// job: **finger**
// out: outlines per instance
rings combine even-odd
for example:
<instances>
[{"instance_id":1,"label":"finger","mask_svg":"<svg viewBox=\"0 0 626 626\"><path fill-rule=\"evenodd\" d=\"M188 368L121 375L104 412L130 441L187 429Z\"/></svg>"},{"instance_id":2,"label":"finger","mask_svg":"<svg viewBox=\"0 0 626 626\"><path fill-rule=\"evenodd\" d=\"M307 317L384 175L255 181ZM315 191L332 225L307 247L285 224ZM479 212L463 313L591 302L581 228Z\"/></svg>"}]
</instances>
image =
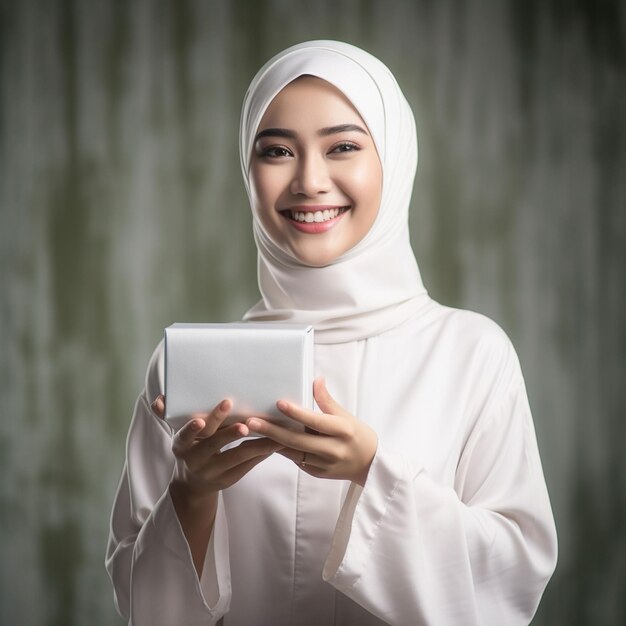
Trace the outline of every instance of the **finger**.
<instances>
[{"instance_id":1,"label":"finger","mask_svg":"<svg viewBox=\"0 0 626 626\"><path fill-rule=\"evenodd\" d=\"M327 437L298 432L279 426L267 420L253 417L245 421L251 431L258 433L286 447L309 453L323 454L331 439Z\"/></svg>"},{"instance_id":2,"label":"finger","mask_svg":"<svg viewBox=\"0 0 626 626\"><path fill-rule=\"evenodd\" d=\"M333 436L339 436L343 434L343 424L333 414L329 414L321 413L301 407L285 400L278 400L277 405L278 409L287 416L302 424L307 428L322 434Z\"/></svg>"},{"instance_id":3,"label":"finger","mask_svg":"<svg viewBox=\"0 0 626 626\"><path fill-rule=\"evenodd\" d=\"M220 482L223 484L223 488L228 488L237 482L255 467L265 460L270 457L273 453L265 454L254 457L237 465L225 473L224 473Z\"/></svg>"},{"instance_id":4,"label":"finger","mask_svg":"<svg viewBox=\"0 0 626 626\"><path fill-rule=\"evenodd\" d=\"M292 461L301 468L304 469L309 466L319 469L327 468L328 462L321 457L312 453L303 453L302 451L289 448L283 448L276 453Z\"/></svg>"},{"instance_id":5,"label":"finger","mask_svg":"<svg viewBox=\"0 0 626 626\"><path fill-rule=\"evenodd\" d=\"M210 439L206 441L206 449L214 451L219 451L225 446L237 440L249 435L249 429L245 423L238 422L226 427L220 428Z\"/></svg>"},{"instance_id":6,"label":"finger","mask_svg":"<svg viewBox=\"0 0 626 626\"><path fill-rule=\"evenodd\" d=\"M262 438L251 441L247 441L235 447L229 449L218 455L212 457L211 472L219 468L220 472L224 473L256 457L270 455L279 450L284 446L266 438Z\"/></svg>"},{"instance_id":7,"label":"finger","mask_svg":"<svg viewBox=\"0 0 626 626\"><path fill-rule=\"evenodd\" d=\"M176 457L180 457L193 447L196 438L198 434L205 426L205 421L200 418L194 418L186 423L176 434L173 439L172 446L172 451Z\"/></svg>"},{"instance_id":8,"label":"finger","mask_svg":"<svg viewBox=\"0 0 626 626\"><path fill-rule=\"evenodd\" d=\"M314 398L322 412L328 414L348 417L352 415L340 405L331 395L327 389L325 380L323 377L319 377L314 380L313 388Z\"/></svg>"},{"instance_id":9,"label":"finger","mask_svg":"<svg viewBox=\"0 0 626 626\"><path fill-rule=\"evenodd\" d=\"M204 438L189 449L184 454L186 463L191 471L200 471L208 462L214 454L218 452L225 446L249 434L249 429L245 424L237 423L220 429L212 437Z\"/></svg>"},{"instance_id":10,"label":"finger","mask_svg":"<svg viewBox=\"0 0 626 626\"><path fill-rule=\"evenodd\" d=\"M194 417L204 419L205 425L201 432L199 434L200 437L211 437L220 427L228 415L232 408L232 402L229 398L224 399L218 404L207 414L194 414Z\"/></svg>"},{"instance_id":11,"label":"finger","mask_svg":"<svg viewBox=\"0 0 626 626\"><path fill-rule=\"evenodd\" d=\"M297 465L299 469L314 477L321 478L328 478L329 476L330 469L324 461L324 460L311 454L307 453L303 463L303 453L300 451L285 448L282 450L277 451L277 453L291 460Z\"/></svg>"},{"instance_id":12,"label":"finger","mask_svg":"<svg viewBox=\"0 0 626 626\"><path fill-rule=\"evenodd\" d=\"M160 393L150 405L152 410L159 418L164 419L165 409L165 397Z\"/></svg>"}]
</instances>

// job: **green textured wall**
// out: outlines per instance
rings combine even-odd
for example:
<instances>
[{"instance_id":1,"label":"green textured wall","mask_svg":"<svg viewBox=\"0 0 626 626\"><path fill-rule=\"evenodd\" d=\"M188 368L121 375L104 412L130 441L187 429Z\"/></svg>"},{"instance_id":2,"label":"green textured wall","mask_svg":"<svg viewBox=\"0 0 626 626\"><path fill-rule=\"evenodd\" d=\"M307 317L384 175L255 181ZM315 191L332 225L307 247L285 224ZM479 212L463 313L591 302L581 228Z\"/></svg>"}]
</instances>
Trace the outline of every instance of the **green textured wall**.
<instances>
[{"instance_id":1,"label":"green textured wall","mask_svg":"<svg viewBox=\"0 0 626 626\"><path fill-rule=\"evenodd\" d=\"M256 300L255 253L237 156L238 111L247 84L262 61L289 44L312 38L340 38L369 49L391 66L414 109L421 143L411 222L413 242L426 285L434 297L447 304L479 310L496 319L512 337L522 360L560 537L560 561L534 625L626 624L626 466L623 460L626 359L626 176L624 98L626 15L623 3L543 0L441 1L242 1L0 1L0 624L59 626L119 624L103 564L110 507L122 466L126 428L150 352L171 321L235 320Z\"/></svg>"}]
</instances>

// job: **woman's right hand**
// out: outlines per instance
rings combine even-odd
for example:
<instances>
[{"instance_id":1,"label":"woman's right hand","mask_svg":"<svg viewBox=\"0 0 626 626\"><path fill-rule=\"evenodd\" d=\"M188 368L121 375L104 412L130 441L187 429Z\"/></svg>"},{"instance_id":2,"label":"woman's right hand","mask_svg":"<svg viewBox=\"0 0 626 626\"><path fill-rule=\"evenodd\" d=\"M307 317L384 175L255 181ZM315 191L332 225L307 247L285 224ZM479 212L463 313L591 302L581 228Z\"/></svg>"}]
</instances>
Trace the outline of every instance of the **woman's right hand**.
<instances>
[{"instance_id":1,"label":"woman's right hand","mask_svg":"<svg viewBox=\"0 0 626 626\"><path fill-rule=\"evenodd\" d=\"M216 514L219 491L233 485L258 464L283 447L270 439L262 438L247 441L222 452L223 447L248 435L249 429L244 423L237 423L221 427L232 408L232 401L225 399L208 413L194 415L174 436L172 450L176 460L176 468L169 487L171 499L182 529L189 545L197 575L201 577L205 557ZM165 410L165 397L159 394L151 406L156 415L163 419Z\"/></svg>"},{"instance_id":2,"label":"woman's right hand","mask_svg":"<svg viewBox=\"0 0 626 626\"><path fill-rule=\"evenodd\" d=\"M283 447L268 438L258 438L244 442L223 452L221 448L249 435L249 428L243 423L235 423L222 428L222 424L232 409L232 402L228 399L223 399L211 412L194 414L190 420L175 434L172 445L172 451L177 460L176 468L172 482L178 493L194 501L209 499L216 496L219 491L233 485L258 464ZM159 417L163 418L165 407L165 396L159 395L152 404L152 409Z\"/></svg>"}]
</instances>

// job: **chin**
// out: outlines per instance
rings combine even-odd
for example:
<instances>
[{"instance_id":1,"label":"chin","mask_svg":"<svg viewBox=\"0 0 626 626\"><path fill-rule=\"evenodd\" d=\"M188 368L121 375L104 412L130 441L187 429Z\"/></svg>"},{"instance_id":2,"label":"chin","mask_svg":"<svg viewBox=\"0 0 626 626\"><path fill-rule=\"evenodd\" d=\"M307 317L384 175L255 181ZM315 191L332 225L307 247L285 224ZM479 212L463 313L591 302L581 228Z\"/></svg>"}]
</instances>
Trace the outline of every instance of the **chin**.
<instances>
[{"instance_id":1,"label":"chin","mask_svg":"<svg viewBox=\"0 0 626 626\"><path fill-rule=\"evenodd\" d=\"M330 252L326 253L302 253L302 251L292 250L292 252L297 259L304 265L309 267L320 268L326 267L332 263L338 258L339 254Z\"/></svg>"}]
</instances>

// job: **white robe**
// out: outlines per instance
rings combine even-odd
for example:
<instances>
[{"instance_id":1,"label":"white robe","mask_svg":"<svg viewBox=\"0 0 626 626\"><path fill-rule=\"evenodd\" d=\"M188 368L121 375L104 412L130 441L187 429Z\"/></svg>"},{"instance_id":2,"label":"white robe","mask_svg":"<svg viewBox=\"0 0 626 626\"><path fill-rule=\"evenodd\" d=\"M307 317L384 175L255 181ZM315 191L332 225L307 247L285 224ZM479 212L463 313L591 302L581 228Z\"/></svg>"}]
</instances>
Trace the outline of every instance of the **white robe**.
<instances>
[{"instance_id":1,"label":"white robe","mask_svg":"<svg viewBox=\"0 0 626 626\"><path fill-rule=\"evenodd\" d=\"M159 345L148 368L145 391L139 397L128 435L125 467L113 509L107 559L118 610L136 626L214 625L223 617L223 626L373 626L377 625L500 626L529 624L556 563L556 532L537 447L532 419L517 356L506 335L495 323L476 313L448 308L431 301L417 316L375 337L339 344L316 345L316 375L325 375L329 390L341 405L367 423L379 434L378 448L364 488L348 482L313 478L276 453L220 495L217 516L200 581L167 490L174 466L169 426L150 411L149 404L163 389L163 354Z\"/></svg>"}]
</instances>

